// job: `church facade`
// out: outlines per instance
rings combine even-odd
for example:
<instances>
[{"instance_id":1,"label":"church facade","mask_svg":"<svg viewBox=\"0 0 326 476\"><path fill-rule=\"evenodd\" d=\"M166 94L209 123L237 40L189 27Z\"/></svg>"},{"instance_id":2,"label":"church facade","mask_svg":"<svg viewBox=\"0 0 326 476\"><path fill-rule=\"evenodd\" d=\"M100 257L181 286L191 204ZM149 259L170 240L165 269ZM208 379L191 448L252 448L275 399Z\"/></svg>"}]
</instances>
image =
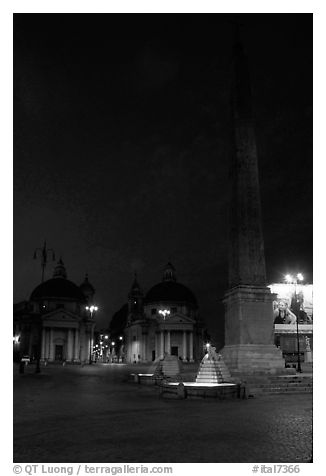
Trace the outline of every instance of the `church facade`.
<instances>
[{"instance_id":1,"label":"church facade","mask_svg":"<svg viewBox=\"0 0 326 476\"><path fill-rule=\"evenodd\" d=\"M192 362L203 357L204 333L203 324L199 317L197 301L191 290L182 284L177 282L175 270L172 264L168 263L164 270L162 281L151 288L144 296L136 277L128 296L128 304L126 324L124 328L124 360L129 363L148 362L163 358L167 354L174 355L184 362Z\"/></svg>"},{"instance_id":2,"label":"church facade","mask_svg":"<svg viewBox=\"0 0 326 476\"><path fill-rule=\"evenodd\" d=\"M28 355L31 360L38 360L46 362L88 363L91 358L93 347L95 320L90 308L94 301L95 290L88 280L87 274L83 283L79 286L67 279L67 274L61 258L54 270L53 278L45 281L35 288L31 294L29 301L25 301L14 306L14 359L18 361L24 355Z\"/></svg>"}]
</instances>

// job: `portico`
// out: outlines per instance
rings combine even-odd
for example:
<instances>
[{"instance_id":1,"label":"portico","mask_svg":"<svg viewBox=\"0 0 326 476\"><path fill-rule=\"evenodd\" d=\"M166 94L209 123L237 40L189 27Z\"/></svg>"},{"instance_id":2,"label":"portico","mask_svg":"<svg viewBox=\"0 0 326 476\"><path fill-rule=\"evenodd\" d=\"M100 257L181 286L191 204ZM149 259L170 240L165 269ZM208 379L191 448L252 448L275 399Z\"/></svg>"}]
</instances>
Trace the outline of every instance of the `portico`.
<instances>
[{"instance_id":1,"label":"portico","mask_svg":"<svg viewBox=\"0 0 326 476\"><path fill-rule=\"evenodd\" d=\"M155 350L155 354L160 356L160 358L163 358L165 354L174 355L178 356L182 361L187 362L187 361L191 362L194 360L193 351L193 329L177 329L169 327L169 328L160 330L156 333L155 344L156 342ZM158 341L160 344L158 347Z\"/></svg>"}]
</instances>

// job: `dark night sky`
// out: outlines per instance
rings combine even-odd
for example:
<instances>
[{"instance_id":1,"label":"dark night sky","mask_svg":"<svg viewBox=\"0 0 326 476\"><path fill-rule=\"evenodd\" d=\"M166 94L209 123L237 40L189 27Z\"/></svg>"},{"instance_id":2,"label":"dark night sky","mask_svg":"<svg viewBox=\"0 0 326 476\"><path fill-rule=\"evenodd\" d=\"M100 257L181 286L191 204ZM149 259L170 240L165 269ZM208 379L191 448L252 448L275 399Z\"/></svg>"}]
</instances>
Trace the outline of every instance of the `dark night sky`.
<instances>
[{"instance_id":1,"label":"dark night sky","mask_svg":"<svg viewBox=\"0 0 326 476\"><path fill-rule=\"evenodd\" d=\"M97 291L99 327L104 327L125 301L136 270L145 291L161 280L163 266L170 260L176 267L178 280L191 288L198 298L201 313L211 333L220 343L224 309L220 302L227 287L227 188L230 142L230 120L229 99L232 34L231 17L220 14L128 15L99 14L67 15L15 14L14 19L14 302L28 298L41 277L40 262L32 260L34 250L46 241L64 261L70 279L80 285L86 272ZM269 282L281 281L285 272L301 270L312 283L312 14L243 14L240 19L243 26L242 35L250 64L259 159L267 272ZM53 268L50 262L45 278L52 277Z\"/></svg>"}]
</instances>

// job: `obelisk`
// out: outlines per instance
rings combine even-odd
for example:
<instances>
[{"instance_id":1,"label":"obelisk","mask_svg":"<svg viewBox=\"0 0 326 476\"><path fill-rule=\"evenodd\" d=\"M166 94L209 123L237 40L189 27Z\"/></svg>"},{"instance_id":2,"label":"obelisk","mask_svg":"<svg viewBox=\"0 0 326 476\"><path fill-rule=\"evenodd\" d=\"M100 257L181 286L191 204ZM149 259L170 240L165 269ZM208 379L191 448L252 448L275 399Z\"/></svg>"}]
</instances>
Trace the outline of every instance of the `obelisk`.
<instances>
[{"instance_id":1,"label":"obelisk","mask_svg":"<svg viewBox=\"0 0 326 476\"><path fill-rule=\"evenodd\" d=\"M273 296L266 284L266 274L262 225L257 152L252 107L251 91L247 58L237 33L233 47L232 75L233 79L231 92L232 100L232 124L233 132L230 171L229 228L229 288L224 297L225 313L225 346L221 352L231 373L249 373L257 371L274 372L285 367L281 352L273 343Z\"/></svg>"}]
</instances>

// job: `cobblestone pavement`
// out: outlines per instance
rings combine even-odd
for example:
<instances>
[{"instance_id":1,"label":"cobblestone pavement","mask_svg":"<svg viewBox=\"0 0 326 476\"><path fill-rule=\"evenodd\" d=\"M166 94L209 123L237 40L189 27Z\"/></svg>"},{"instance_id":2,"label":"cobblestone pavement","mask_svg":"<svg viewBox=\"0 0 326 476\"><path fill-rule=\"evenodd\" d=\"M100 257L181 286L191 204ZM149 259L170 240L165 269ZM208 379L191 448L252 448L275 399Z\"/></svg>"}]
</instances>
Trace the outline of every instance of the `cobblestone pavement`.
<instances>
[{"instance_id":1,"label":"cobblestone pavement","mask_svg":"<svg viewBox=\"0 0 326 476\"><path fill-rule=\"evenodd\" d=\"M42 368L41 374L35 374L33 366L28 366L24 375L18 374L18 367L14 367L14 462L74 463L95 462L101 463L120 462L147 463L152 462L191 463L265 462L290 463L309 462L312 452L312 394L266 396L245 400L221 400L210 399L180 400L160 398L156 388L134 384L127 381L127 375L136 368L118 365L98 364L84 367L79 366L51 367ZM138 371L144 370L137 366Z\"/></svg>"}]
</instances>

